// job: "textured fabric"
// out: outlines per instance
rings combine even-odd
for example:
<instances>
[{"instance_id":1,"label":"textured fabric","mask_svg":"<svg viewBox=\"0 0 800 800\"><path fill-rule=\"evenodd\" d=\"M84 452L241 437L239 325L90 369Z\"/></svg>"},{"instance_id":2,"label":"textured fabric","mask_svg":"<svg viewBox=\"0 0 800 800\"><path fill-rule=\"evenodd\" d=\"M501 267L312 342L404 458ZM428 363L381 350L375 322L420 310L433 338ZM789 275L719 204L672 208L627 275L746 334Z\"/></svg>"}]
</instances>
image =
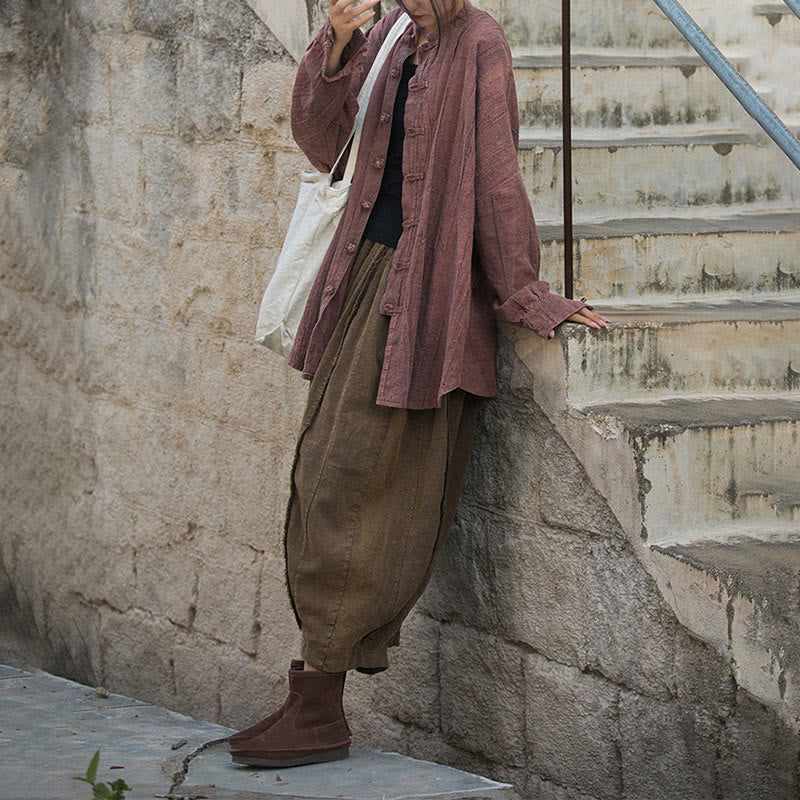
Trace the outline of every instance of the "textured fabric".
<instances>
[{"instance_id":1,"label":"textured fabric","mask_svg":"<svg viewBox=\"0 0 800 800\"><path fill-rule=\"evenodd\" d=\"M510 49L502 28L490 15L465 0L463 9L419 47L419 64L406 102L403 160L403 228L379 309L391 318L377 404L410 408L435 408L444 394L459 387L479 396L496 394L496 316L531 329L543 337L587 303L551 294L547 282L539 280L540 249L536 226L518 163L519 120ZM363 138L348 205L313 286L288 363L312 378L341 312L348 275L382 179L394 100L404 61L417 47L414 28L400 36L377 79L366 115ZM324 72L335 36L329 18L309 45L299 66L293 91L291 120L294 138L315 167L329 170L351 129L358 105L356 94L388 30L403 11L398 6L364 33L356 29L342 56L342 67L331 77Z\"/></svg>"},{"instance_id":2,"label":"textured fabric","mask_svg":"<svg viewBox=\"0 0 800 800\"><path fill-rule=\"evenodd\" d=\"M394 105L390 136L381 186L366 225L364 238L396 248L402 233L402 187L403 183L402 164L402 152L405 135L404 116L405 106L408 95L408 83L415 73L417 65L406 59L403 65L403 70Z\"/></svg>"},{"instance_id":3,"label":"textured fabric","mask_svg":"<svg viewBox=\"0 0 800 800\"><path fill-rule=\"evenodd\" d=\"M462 490L480 398L458 389L444 396L440 408L415 410L381 406L375 403L389 321L379 312L379 303L389 271L393 249L365 239L359 248L341 317L312 381L294 459L290 498L286 514L285 543L287 587L303 635L301 657L317 669L336 671L354 668L372 673L388 667L387 647L398 644L400 626L426 585L441 546L451 526Z\"/></svg>"}]
</instances>

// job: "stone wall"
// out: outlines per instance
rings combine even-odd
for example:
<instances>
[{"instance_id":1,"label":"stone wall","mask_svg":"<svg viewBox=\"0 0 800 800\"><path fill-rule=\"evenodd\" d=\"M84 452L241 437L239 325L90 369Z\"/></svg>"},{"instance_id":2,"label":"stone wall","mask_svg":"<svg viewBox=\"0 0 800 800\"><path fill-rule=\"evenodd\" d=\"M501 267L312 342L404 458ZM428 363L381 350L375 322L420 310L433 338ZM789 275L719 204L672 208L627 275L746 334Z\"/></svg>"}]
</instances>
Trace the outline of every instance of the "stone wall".
<instances>
[{"instance_id":1,"label":"stone wall","mask_svg":"<svg viewBox=\"0 0 800 800\"><path fill-rule=\"evenodd\" d=\"M306 388L300 376L252 341L258 304L294 204L297 172L306 164L291 139L287 116L295 63L243 1L63 0L48 8L28 2L1 31L3 105L0 119L1 437L0 623L7 641L36 641L38 666L234 727L244 726L282 700L297 637L283 584L281 533L291 455ZM794 798L798 779L798 739L736 684L731 664L679 625L580 464L536 402L533 377L501 336L499 397L485 403L458 520L428 590L405 627L392 669L382 675L349 677L346 702L358 744L391 748L513 780L524 797L545 800Z\"/></svg>"}]
</instances>

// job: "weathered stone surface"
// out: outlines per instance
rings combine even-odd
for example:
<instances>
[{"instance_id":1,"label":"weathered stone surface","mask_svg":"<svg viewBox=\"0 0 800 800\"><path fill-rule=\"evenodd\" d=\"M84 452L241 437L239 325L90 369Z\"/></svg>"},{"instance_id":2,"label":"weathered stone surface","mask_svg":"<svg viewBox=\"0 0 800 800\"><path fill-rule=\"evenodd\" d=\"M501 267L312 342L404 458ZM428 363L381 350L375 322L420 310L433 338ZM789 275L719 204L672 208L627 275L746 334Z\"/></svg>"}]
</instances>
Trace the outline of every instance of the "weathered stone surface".
<instances>
[{"instance_id":1,"label":"weathered stone surface","mask_svg":"<svg viewBox=\"0 0 800 800\"><path fill-rule=\"evenodd\" d=\"M234 644L246 653L255 655L261 626L256 614L259 599L262 568L261 554L249 547L235 544L217 535L200 536L198 557L203 561L204 567L199 576L197 591L197 612L194 622L196 629L223 642Z\"/></svg>"},{"instance_id":2,"label":"weathered stone surface","mask_svg":"<svg viewBox=\"0 0 800 800\"><path fill-rule=\"evenodd\" d=\"M296 68L292 63L280 62L267 62L254 65L246 70L242 77L242 106L241 117L243 134L249 133L274 147L285 147L291 149L296 147L291 134L290 122L291 94L294 83Z\"/></svg>"},{"instance_id":3,"label":"weathered stone surface","mask_svg":"<svg viewBox=\"0 0 800 800\"><path fill-rule=\"evenodd\" d=\"M690 709L682 709L678 705L622 691L619 700L619 746L622 763L622 782L626 796L640 800L707 800L715 795L718 786L716 770L717 749L719 745L719 725L697 715Z\"/></svg>"},{"instance_id":4,"label":"weathered stone surface","mask_svg":"<svg viewBox=\"0 0 800 800\"><path fill-rule=\"evenodd\" d=\"M720 738L720 784L723 796L735 797L739 800L761 800L767 798L778 800L794 800L800 793L800 777L797 770L798 758L800 754L800 740L766 708L746 692L741 690L737 694L735 711L725 722Z\"/></svg>"},{"instance_id":5,"label":"weathered stone surface","mask_svg":"<svg viewBox=\"0 0 800 800\"><path fill-rule=\"evenodd\" d=\"M607 680L548 659L536 652L525 656L526 728L529 768L535 773L554 782L591 795L612 798L621 796L622 788L621 762L618 741L618 713L619 687Z\"/></svg>"},{"instance_id":6,"label":"weathered stone surface","mask_svg":"<svg viewBox=\"0 0 800 800\"><path fill-rule=\"evenodd\" d=\"M99 610L99 634L102 662L98 677L105 688L114 691L125 691L145 701L173 706L175 702L175 681L172 654L176 636L176 627L164 618L136 609L123 614L102 605Z\"/></svg>"},{"instance_id":7,"label":"weathered stone surface","mask_svg":"<svg viewBox=\"0 0 800 800\"><path fill-rule=\"evenodd\" d=\"M523 651L493 636L477 632L459 625L442 625L440 631L441 709L442 731L447 742L462 749L476 752L495 762L515 766L525 764L524 721L524 703L525 691L521 680Z\"/></svg>"},{"instance_id":8,"label":"weathered stone surface","mask_svg":"<svg viewBox=\"0 0 800 800\"><path fill-rule=\"evenodd\" d=\"M290 102L295 66L250 3L237 1L59 0L46 15L34 4L19 4L19 21L0 30L0 455L2 595L17 598L13 616L42 639L41 655L64 674L104 683L241 728L283 701L289 659L298 654L299 637L283 583L282 529L289 470L308 385L280 359L253 342L256 314L296 202L299 172L309 164L290 138ZM794 797L797 738L746 694L742 660L731 664L680 628L653 581L575 453L539 405L546 380L501 346L499 396L483 404L467 485L456 524L428 591L407 624L386 674L349 677L345 701L358 744L373 743L507 779L536 800L758 799ZM799 288L791 213L755 205L759 192L771 203L796 196L796 184L776 153L744 143L741 131L712 144L695 134L676 147L578 147L575 178L579 213L576 285L601 297L780 292ZM663 18L641 29L641 0L617 0L602 12L574 0L576 41L598 45L675 44ZM539 147L520 157L538 218L560 215L559 142L539 136ZM557 11L490 2L515 44L556 44ZM714 385L797 389L790 350L775 348L769 373L738 371ZM594 391L606 379L627 399L631 385L603 366L624 364L632 337L623 331L612 342L611 361L586 361L583 390ZM673 106L645 92L648 114L686 113L699 79L663 73ZM651 341L641 368L654 392L664 363L679 389L684 347L666 355ZM748 663L763 666L773 702L787 708L793 687L778 659L761 662L763 647ZM561 290L561 245L545 246L541 275ZM617 112L594 94L577 102L611 124ZM633 206L649 212L608 221L599 214ZM738 643L748 640L750 615L732 629ZM741 508L769 507L769 497L751 494ZM703 108L714 111L711 86L703 84ZM719 19L732 17L724 3L711 0ZM548 98L531 113L553 116ZM317 28L325 9L308 12ZM591 331L571 331L588 343Z\"/></svg>"},{"instance_id":9,"label":"weathered stone surface","mask_svg":"<svg viewBox=\"0 0 800 800\"><path fill-rule=\"evenodd\" d=\"M368 678L372 687L371 705L379 712L429 731L438 731L440 726L440 712L439 623L418 612L412 612L403 624L400 647L390 649L391 668L385 672Z\"/></svg>"}]
</instances>

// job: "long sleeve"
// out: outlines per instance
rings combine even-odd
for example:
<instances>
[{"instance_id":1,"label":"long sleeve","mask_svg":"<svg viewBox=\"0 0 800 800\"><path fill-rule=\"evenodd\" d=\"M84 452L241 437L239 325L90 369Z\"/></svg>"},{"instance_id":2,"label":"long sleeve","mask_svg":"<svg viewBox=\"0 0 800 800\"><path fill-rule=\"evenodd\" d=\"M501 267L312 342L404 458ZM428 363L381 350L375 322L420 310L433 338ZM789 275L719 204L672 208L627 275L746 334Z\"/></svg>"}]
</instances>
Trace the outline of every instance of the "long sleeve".
<instances>
[{"instance_id":1,"label":"long sleeve","mask_svg":"<svg viewBox=\"0 0 800 800\"><path fill-rule=\"evenodd\" d=\"M585 302L550 293L548 281L539 280L540 245L534 217L524 185L518 159L519 126L517 101L509 45L500 32L493 41L487 41L478 66L475 137L476 181L475 236L478 255L495 298L494 307L501 319L529 328L544 338L558 325L581 308L590 306Z\"/></svg>"},{"instance_id":2,"label":"long sleeve","mask_svg":"<svg viewBox=\"0 0 800 800\"><path fill-rule=\"evenodd\" d=\"M372 61L384 36L386 17L370 27L366 34L360 28L356 30L342 53L340 69L330 77L325 74L330 53L335 41L335 32L328 16L319 32L309 44L299 65L293 89L291 113L292 134L297 144L315 167L322 171L329 171L351 132L358 109L357 96Z\"/></svg>"}]
</instances>

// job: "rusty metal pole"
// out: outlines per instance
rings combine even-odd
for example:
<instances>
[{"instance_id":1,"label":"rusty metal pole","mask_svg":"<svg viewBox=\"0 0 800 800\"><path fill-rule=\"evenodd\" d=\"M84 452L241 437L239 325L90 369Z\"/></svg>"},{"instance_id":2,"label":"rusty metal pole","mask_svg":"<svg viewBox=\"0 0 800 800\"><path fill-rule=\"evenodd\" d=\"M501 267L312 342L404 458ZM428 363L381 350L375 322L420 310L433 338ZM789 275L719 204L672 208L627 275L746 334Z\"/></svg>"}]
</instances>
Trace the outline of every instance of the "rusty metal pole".
<instances>
[{"instance_id":1,"label":"rusty metal pole","mask_svg":"<svg viewBox=\"0 0 800 800\"><path fill-rule=\"evenodd\" d=\"M571 130L571 94L570 21L570 0L562 0L562 137L564 232L564 295L569 298L573 298L573 236L572 203L572 153Z\"/></svg>"}]
</instances>

